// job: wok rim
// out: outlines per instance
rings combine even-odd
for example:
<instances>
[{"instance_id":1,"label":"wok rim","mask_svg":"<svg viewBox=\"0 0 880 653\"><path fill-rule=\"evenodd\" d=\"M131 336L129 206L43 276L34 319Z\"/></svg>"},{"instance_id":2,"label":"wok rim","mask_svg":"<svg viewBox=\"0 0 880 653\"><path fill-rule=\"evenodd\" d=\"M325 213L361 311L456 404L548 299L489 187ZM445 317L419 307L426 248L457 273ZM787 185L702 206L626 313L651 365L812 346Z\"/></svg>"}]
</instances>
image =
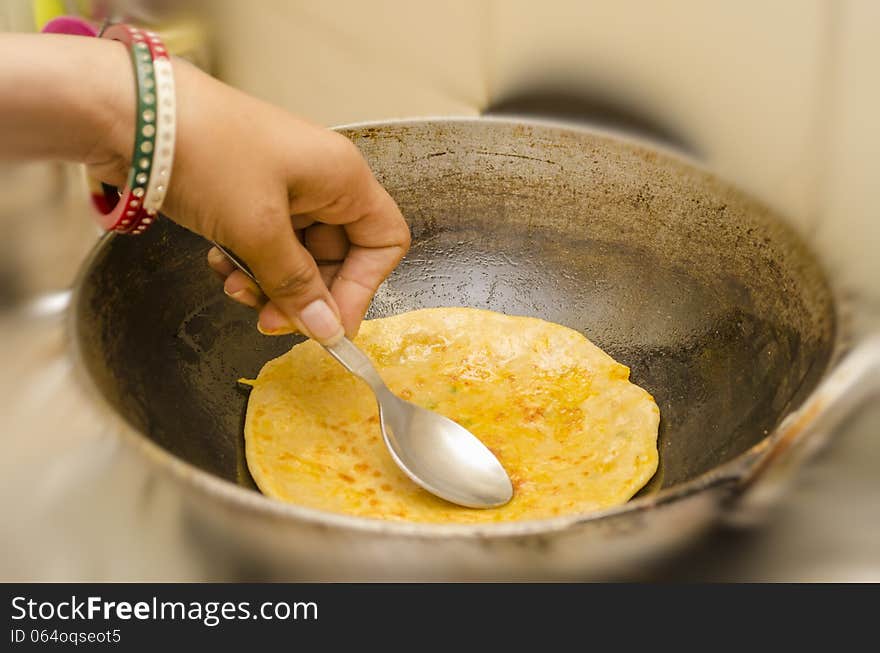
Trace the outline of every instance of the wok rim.
<instances>
[{"instance_id":1,"label":"wok rim","mask_svg":"<svg viewBox=\"0 0 880 653\"><path fill-rule=\"evenodd\" d=\"M181 484L230 504L276 519L289 519L314 525L392 536L453 539L473 539L506 538L554 533L624 516L635 516L665 505L678 502L706 490L730 485L731 492L772 449L781 436L779 427L796 408L789 406L771 432L737 456L690 479L611 508L548 518L493 523L459 524L384 520L336 513L280 501L212 474L170 453L128 422L100 390L88 370L80 348L76 311L87 276L98 256L118 234L110 232L99 239L82 263L75 278L67 315L66 339L76 375L103 414L107 414L113 432L162 472L170 475ZM505 116L428 116L349 123L328 128L338 132L363 129L444 123L493 123L558 129L592 135L649 150L690 167L762 205L767 205L720 177L692 155L655 140L612 128L563 121ZM829 292L834 329L830 355L813 389L803 402L813 396L819 383L832 371L849 346L849 328L842 306L844 295L827 270L820 255L783 219L783 225L800 241L815 263ZM780 216L778 211L770 210L775 220Z\"/></svg>"}]
</instances>

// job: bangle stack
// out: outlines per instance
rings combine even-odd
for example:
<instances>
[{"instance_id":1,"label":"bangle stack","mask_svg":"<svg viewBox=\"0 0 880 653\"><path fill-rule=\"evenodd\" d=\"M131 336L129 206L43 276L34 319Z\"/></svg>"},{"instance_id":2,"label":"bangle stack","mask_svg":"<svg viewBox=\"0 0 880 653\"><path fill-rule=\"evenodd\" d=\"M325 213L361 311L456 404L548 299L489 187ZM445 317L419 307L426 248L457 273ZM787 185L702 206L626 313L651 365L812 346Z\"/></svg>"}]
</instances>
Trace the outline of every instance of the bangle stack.
<instances>
[{"instance_id":1,"label":"bangle stack","mask_svg":"<svg viewBox=\"0 0 880 653\"><path fill-rule=\"evenodd\" d=\"M114 24L106 28L100 36L122 42L129 49L136 83L136 111L134 147L126 186L121 192L112 186L104 185L92 192L93 203L99 211L99 222L105 230L136 235L143 233L155 220L165 198L173 164L176 125L174 80L171 62L167 50L158 36L154 33L123 24ZM61 31L51 29L51 22L44 31Z\"/></svg>"}]
</instances>

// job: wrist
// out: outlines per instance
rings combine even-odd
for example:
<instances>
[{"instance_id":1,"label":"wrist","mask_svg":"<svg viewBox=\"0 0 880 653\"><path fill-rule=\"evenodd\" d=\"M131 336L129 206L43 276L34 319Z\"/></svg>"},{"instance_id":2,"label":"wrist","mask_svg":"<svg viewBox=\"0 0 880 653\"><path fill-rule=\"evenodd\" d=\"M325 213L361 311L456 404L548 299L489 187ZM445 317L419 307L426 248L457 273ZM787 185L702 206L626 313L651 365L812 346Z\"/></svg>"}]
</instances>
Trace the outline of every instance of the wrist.
<instances>
[{"instance_id":1,"label":"wrist","mask_svg":"<svg viewBox=\"0 0 880 653\"><path fill-rule=\"evenodd\" d=\"M135 75L129 55L117 42L103 40L102 45L109 46L101 63L102 71L95 73L96 86L100 88L88 120L90 132L95 135L91 144L78 159L90 166L91 174L102 181L121 187L125 182L130 167L135 144L135 133L137 121ZM185 61L172 59L173 74L179 100L190 84L193 76L202 74ZM187 103L185 99L176 103L179 124L181 110Z\"/></svg>"},{"instance_id":2,"label":"wrist","mask_svg":"<svg viewBox=\"0 0 880 653\"><path fill-rule=\"evenodd\" d=\"M77 160L88 165L97 178L120 187L124 184L131 162L134 144L134 134L136 122L136 106L134 73L129 53L123 45L114 41L95 39L84 39L90 46L89 59L92 63L88 73L89 81L88 87L92 93L83 114L84 133L88 135L81 144L81 149L76 156Z\"/></svg>"}]
</instances>

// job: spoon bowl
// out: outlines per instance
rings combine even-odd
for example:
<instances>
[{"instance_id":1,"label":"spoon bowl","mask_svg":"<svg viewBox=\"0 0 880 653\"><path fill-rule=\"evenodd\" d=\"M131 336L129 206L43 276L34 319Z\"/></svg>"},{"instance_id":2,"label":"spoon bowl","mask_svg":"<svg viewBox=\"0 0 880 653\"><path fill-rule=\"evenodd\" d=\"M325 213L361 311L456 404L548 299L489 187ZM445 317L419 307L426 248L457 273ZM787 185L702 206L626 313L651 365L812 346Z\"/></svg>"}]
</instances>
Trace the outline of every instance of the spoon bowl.
<instances>
[{"instance_id":1,"label":"spoon bowl","mask_svg":"<svg viewBox=\"0 0 880 653\"><path fill-rule=\"evenodd\" d=\"M343 337L339 342L325 346L328 352L346 368L366 382L374 392L379 408L380 424L384 440L395 462L410 479L431 493L453 503L472 508L490 508L504 505L512 499L513 489L509 476L493 453L469 431L449 418L399 398L388 389L365 354L348 339Z\"/></svg>"}]
</instances>

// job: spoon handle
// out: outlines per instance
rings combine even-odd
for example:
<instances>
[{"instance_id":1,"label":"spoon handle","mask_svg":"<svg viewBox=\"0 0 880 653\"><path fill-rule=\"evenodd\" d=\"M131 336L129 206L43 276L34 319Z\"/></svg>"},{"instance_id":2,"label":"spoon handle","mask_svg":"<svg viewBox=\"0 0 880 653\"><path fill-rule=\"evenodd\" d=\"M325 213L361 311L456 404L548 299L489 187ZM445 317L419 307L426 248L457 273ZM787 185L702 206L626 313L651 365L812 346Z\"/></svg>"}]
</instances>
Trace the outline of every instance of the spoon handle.
<instances>
[{"instance_id":1,"label":"spoon handle","mask_svg":"<svg viewBox=\"0 0 880 653\"><path fill-rule=\"evenodd\" d=\"M332 345L323 345L328 352L344 367L349 371L364 380L377 394L387 389L384 383L369 358L347 337L343 338ZM213 244L238 268L257 284L257 281L247 265L235 254L215 241Z\"/></svg>"},{"instance_id":2,"label":"spoon handle","mask_svg":"<svg viewBox=\"0 0 880 653\"><path fill-rule=\"evenodd\" d=\"M351 341L346 336L331 345L322 345L338 362L350 372L364 380L373 390L377 395L387 389L379 374L366 354Z\"/></svg>"}]
</instances>

